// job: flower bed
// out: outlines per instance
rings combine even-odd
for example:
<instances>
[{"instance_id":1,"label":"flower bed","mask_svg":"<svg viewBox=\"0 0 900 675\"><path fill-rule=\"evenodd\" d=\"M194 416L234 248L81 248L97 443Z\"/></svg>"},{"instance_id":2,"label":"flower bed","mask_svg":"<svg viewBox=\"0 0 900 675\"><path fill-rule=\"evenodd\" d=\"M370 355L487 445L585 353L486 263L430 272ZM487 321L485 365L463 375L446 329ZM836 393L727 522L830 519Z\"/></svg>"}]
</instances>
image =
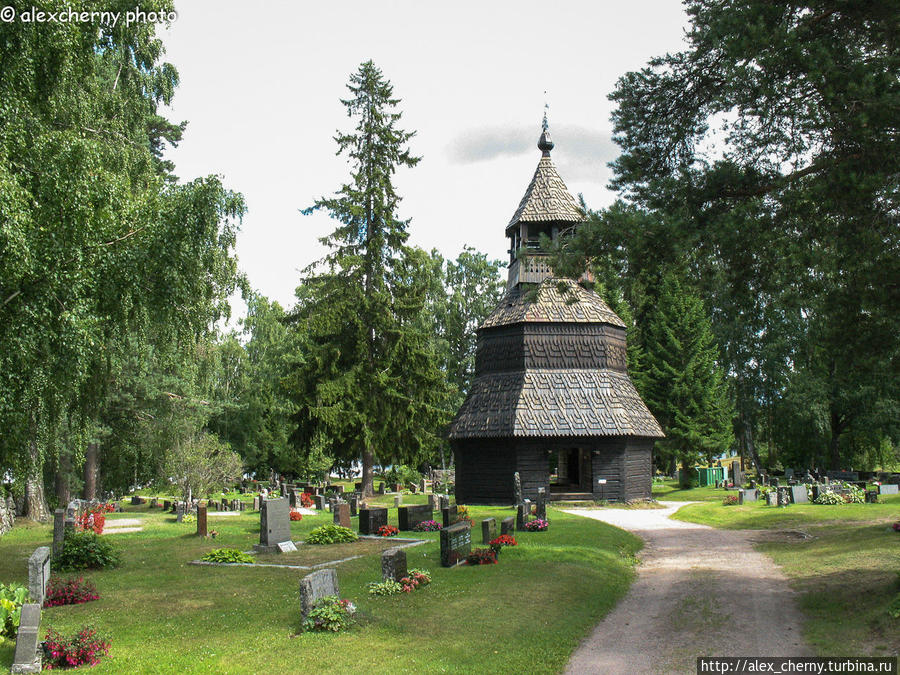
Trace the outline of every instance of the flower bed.
<instances>
[{"instance_id":1,"label":"flower bed","mask_svg":"<svg viewBox=\"0 0 900 675\"><path fill-rule=\"evenodd\" d=\"M391 537L399 535L399 530L397 527L390 525L384 525L379 527L376 533L378 536L385 537Z\"/></svg>"},{"instance_id":2,"label":"flower bed","mask_svg":"<svg viewBox=\"0 0 900 675\"><path fill-rule=\"evenodd\" d=\"M549 526L549 521L542 519L536 519L531 521L530 521L525 524L525 529L532 532L537 531L543 531L547 530Z\"/></svg>"},{"instance_id":3,"label":"flower bed","mask_svg":"<svg viewBox=\"0 0 900 675\"><path fill-rule=\"evenodd\" d=\"M427 570L421 569L410 569L406 576L397 581L393 579L389 579L379 582L371 582L367 584L368 594L376 596L388 596L403 593L409 593L421 587L431 583L431 575Z\"/></svg>"},{"instance_id":4,"label":"flower bed","mask_svg":"<svg viewBox=\"0 0 900 675\"><path fill-rule=\"evenodd\" d=\"M498 562L497 557L497 553L491 548L476 548L471 551L466 558L468 564L473 565L495 564Z\"/></svg>"},{"instance_id":5,"label":"flower bed","mask_svg":"<svg viewBox=\"0 0 900 675\"><path fill-rule=\"evenodd\" d=\"M51 575L47 588L44 607L51 607L65 605L80 604L99 599L99 595L94 585L90 580L84 581L82 577L66 579L64 580Z\"/></svg>"},{"instance_id":6,"label":"flower bed","mask_svg":"<svg viewBox=\"0 0 900 675\"><path fill-rule=\"evenodd\" d=\"M303 517L301 513L298 511L292 509L290 512L290 521L295 521L293 522L302 521Z\"/></svg>"},{"instance_id":7,"label":"flower bed","mask_svg":"<svg viewBox=\"0 0 900 675\"><path fill-rule=\"evenodd\" d=\"M305 508L311 508L314 502L311 494L304 492L300 494L301 506Z\"/></svg>"},{"instance_id":8,"label":"flower bed","mask_svg":"<svg viewBox=\"0 0 900 675\"><path fill-rule=\"evenodd\" d=\"M98 534L102 534L105 523L105 514L114 511L114 506L110 504L98 504L91 507L81 514L76 520L76 527L80 530L91 530Z\"/></svg>"},{"instance_id":9,"label":"flower bed","mask_svg":"<svg viewBox=\"0 0 900 675\"><path fill-rule=\"evenodd\" d=\"M412 530L419 532L425 532L440 531L442 528L442 524L437 522L433 520L426 520L428 521L423 521L414 526Z\"/></svg>"},{"instance_id":10,"label":"flower bed","mask_svg":"<svg viewBox=\"0 0 900 675\"><path fill-rule=\"evenodd\" d=\"M84 665L95 665L99 662L101 657L108 655L110 642L91 627L84 627L71 638L65 637L53 629L49 629L44 642L44 669L67 668L72 668Z\"/></svg>"},{"instance_id":11,"label":"flower bed","mask_svg":"<svg viewBox=\"0 0 900 675\"><path fill-rule=\"evenodd\" d=\"M513 536L503 534L488 542L490 547L496 554L499 554L502 548L508 546L517 546L517 542Z\"/></svg>"}]
</instances>

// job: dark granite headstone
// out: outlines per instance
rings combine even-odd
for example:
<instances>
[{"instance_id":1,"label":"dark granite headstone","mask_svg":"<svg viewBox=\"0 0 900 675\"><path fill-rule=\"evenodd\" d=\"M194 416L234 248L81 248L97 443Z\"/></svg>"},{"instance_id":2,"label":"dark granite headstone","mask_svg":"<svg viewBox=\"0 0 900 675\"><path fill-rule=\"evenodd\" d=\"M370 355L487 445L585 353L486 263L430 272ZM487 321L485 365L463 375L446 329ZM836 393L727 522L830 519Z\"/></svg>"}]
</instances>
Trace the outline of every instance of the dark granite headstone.
<instances>
[{"instance_id":1,"label":"dark granite headstone","mask_svg":"<svg viewBox=\"0 0 900 675\"><path fill-rule=\"evenodd\" d=\"M468 523L457 523L457 524L446 527L440 531L440 546L441 564L446 567L454 566L465 560L466 556L471 552L471 531Z\"/></svg>"},{"instance_id":2,"label":"dark granite headstone","mask_svg":"<svg viewBox=\"0 0 900 675\"><path fill-rule=\"evenodd\" d=\"M536 517L543 520L547 519L546 513L547 499L546 488L538 488L537 493L536 510Z\"/></svg>"},{"instance_id":3,"label":"dark granite headstone","mask_svg":"<svg viewBox=\"0 0 900 675\"><path fill-rule=\"evenodd\" d=\"M315 506L316 510L321 510L319 511L325 510L326 499L323 494L315 494Z\"/></svg>"},{"instance_id":4,"label":"dark granite headstone","mask_svg":"<svg viewBox=\"0 0 900 675\"><path fill-rule=\"evenodd\" d=\"M284 498L277 498L264 501L260 513L260 537L259 544L254 545L254 550L260 553L273 553L279 551L278 544L292 540L290 529L290 509L288 500Z\"/></svg>"},{"instance_id":5,"label":"dark granite headstone","mask_svg":"<svg viewBox=\"0 0 900 675\"><path fill-rule=\"evenodd\" d=\"M135 506L136 505L140 505L141 503L141 499L140 497L135 495L136 496L132 496L131 501L131 505Z\"/></svg>"},{"instance_id":6,"label":"dark granite headstone","mask_svg":"<svg viewBox=\"0 0 900 675\"><path fill-rule=\"evenodd\" d=\"M501 535L508 535L513 536L515 532L516 517L510 516L501 520Z\"/></svg>"},{"instance_id":7,"label":"dark granite headstone","mask_svg":"<svg viewBox=\"0 0 900 675\"><path fill-rule=\"evenodd\" d=\"M832 480L839 480L851 482L860 480L858 472L848 471L827 471L826 476Z\"/></svg>"},{"instance_id":8,"label":"dark granite headstone","mask_svg":"<svg viewBox=\"0 0 900 675\"><path fill-rule=\"evenodd\" d=\"M204 503L197 506L197 535L199 536L206 537L208 533L207 528L207 507Z\"/></svg>"},{"instance_id":9,"label":"dark granite headstone","mask_svg":"<svg viewBox=\"0 0 900 675\"><path fill-rule=\"evenodd\" d=\"M441 495L439 499L440 507L441 510L445 509L450 507L450 501L449 497L445 495Z\"/></svg>"},{"instance_id":10,"label":"dark granite headstone","mask_svg":"<svg viewBox=\"0 0 900 675\"><path fill-rule=\"evenodd\" d=\"M878 503L879 493L875 490L866 490L865 495L865 503L871 503L875 504Z\"/></svg>"},{"instance_id":11,"label":"dark granite headstone","mask_svg":"<svg viewBox=\"0 0 900 675\"><path fill-rule=\"evenodd\" d=\"M517 504L516 525L517 531L525 531L525 525L528 521L528 518L530 514L530 507L528 507L523 503Z\"/></svg>"},{"instance_id":12,"label":"dark granite headstone","mask_svg":"<svg viewBox=\"0 0 900 675\"><path fill-rule=\"evenodd\" d=\"M457 505L453 505L441 509L442 517L442 524L444 528L445 528L453 524L456 520L458 513Z\"/></svg>"},{"instance_id":13,"label":"dark granite headstone","mask_svg":"<svg viewBox=\"0 0 900 675\"><path fill-rule=\"evenodd\" d=\"M406 550L399 548L390 548L383 551L381 556L382 572L383 581L391 579L397 581L407 576L407 559Z\"/></svg>"},{"instance_id":14,"label":"dark granite headstone","mask_svg":"<svg viewBox=\"0 0 900 675\"><path fill-rule=\"evenodd\" d=\"M491 517L482 520L482 538L483 544L487 545L497 536L496 531L497 527L495 518Z\"/></svg>"},{"instance_id":15,"label":"dark granite headstone","mask_svg":"<svg viewBox=\"0 0 900 675\"><path fill-rule=\"evenodd\" d=\"M380 527L388 524L388 509L383 507L376 507L374 508L361 508L359 511L359 534L374 535Z\"/></svg>"},{"instance_id":16,"label":"dark granite headstone","mask_svg":"<svg viewBox=\"0 0 900 675\"><path fill-rule=\"evenodd\" d=\"M378 488L378 494L380 495L384 495L385 493L385 484L384 482L380 482Z\"/></svg>"},{"instance_id":17,"label":"dark granite headstone","mask_svg":"<svg viewBox=\"0 0 900 675\"><path fill-rule=\"evenodd\" d=\"M333 510L333 523L342 527L349 528L351 527L350 505L346 503L342 502L337 504Z\"/></svg>"},{"instance_id":18,"label":"dark granite headstone","mask_svg":"<svg viewBox=\"0 0 900 675\"><path fill-rule=\"evenodd\" d=\"M359 498L357 494L353 494L349 496L348 500L350 512L350 516L354 517L358 515L359 502Z\"/></svg>"},{"instance_id":19,"label":"dark granite headstone","mask_svg":"<svg viewBox=\"0 0 900 675\"><path fill-rule=\"evenodd\" d=\"M185 507L184 502L178 501L176 504L176 523L182 523L185 511Z\"/></svg>"},{"instance_id":20,"label":"dark granite headstone","mask_svg":"<svg viewBox=\"0 0 900 675\"><path fill-rule=\"evenodd\" d=\"M398 508L398 528L402 531L409 531L414 529L419 523L433 519L433 512L429 505L409 505Z\"/></svg>"},{"instance_id":21,"label":"dark granite headstone","mask_svg":"<svg viewBox=\"0 0 900 675\"><path fill-rule=\"evenodd\" d=\"M301 615L304 620L319 600L325 597L334 595L339 596L339 590L336 570L331 568L314 571L300 579Z\"/></svg>"}]
</instances>

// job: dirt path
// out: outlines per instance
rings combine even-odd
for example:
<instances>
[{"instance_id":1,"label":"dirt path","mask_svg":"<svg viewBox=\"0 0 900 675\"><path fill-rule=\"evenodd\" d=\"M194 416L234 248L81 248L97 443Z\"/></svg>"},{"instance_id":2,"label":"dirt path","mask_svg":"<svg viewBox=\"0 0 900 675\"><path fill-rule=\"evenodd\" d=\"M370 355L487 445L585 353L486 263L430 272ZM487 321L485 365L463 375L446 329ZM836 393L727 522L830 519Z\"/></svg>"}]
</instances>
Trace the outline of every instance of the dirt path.
<instances>
[{"instance_id":1,"label":"dirt path","mask_svg":"<svg viewBox=\"0 0 900 675\"><path fill-rule=\"evenodd\" d=\"M566 511L613 524L633 532L645 540L637 579L626 596L575 651L565 673L622 674L696 673L697 656L811 656L801 634L802 618L786 578L768 557L753 550L750 539L759 532L724 530L668 519L684 502L662 502L667 508L652 510L603 509Z\"/></svg>"}]
</instances>

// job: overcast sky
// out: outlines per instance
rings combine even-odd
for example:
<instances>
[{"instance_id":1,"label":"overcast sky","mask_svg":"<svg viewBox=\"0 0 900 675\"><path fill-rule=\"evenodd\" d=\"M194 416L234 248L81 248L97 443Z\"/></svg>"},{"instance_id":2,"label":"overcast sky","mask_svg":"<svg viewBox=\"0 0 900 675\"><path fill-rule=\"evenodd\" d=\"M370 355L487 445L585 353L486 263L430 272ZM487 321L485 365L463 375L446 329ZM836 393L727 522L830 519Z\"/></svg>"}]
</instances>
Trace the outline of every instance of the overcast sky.
<instances>
[{"instance_id":1,"label":"overcast sky","mask_svg":"<svg viewBox=\"0 0 900 675\"><path fill-rule=\"evenodd\" d=\"M529 182L541 155L536 147L545 100L549 102L554 161L573 195L581 192L592 209L609 204L615 197L605 188L610 175L606 165L618 154L611 137L609 94L622 73L642 67L651 57L682 49L687 18L677 0L506 2L349 1L345 2L237 2L192 0L175 3L180 17L164 35L166 59L177 67L182 80L168 117L189 123L181 145L169 153L182 180L213 173L223 175L226 186L244 194L249 208L236 244L240 265L254 288L286 307L292 306L300 269L325 253L317 240L335 227L326 215L302 216L298 210L337 190L350 174L344 157L335 155L334 132L352 127L339 98L347 96L346 84L361 62L372 59L392 83L403 114L402 128L416 131L410 149L424 158L416 168L400 170L395 183L403 199L400 216L411 219L411 243L455 258L466 244L505 261L508 244L503 233Z\"/></svg>"}]
</instances>

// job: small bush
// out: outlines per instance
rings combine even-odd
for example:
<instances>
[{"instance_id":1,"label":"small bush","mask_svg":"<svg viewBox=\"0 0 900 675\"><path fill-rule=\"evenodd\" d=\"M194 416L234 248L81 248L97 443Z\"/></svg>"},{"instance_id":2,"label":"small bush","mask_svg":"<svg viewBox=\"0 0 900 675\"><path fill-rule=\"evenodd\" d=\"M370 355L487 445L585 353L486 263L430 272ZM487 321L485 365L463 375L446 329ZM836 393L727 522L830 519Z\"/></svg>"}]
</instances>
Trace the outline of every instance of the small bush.
<instances>
[{"instance_id":1,"label":"small bush","mask_svg":"<svg viewBox=\"0 0 900 675\"><path fill-rule=\"evenodd\" d=\"M342 600L335 596L326 596L318 601L315 606L309 613L303 623L303 628L308 631L328 631L337 632L349 628L353 621L353 617L356 611L355 605L348 600Z\"/></svg>"},{"instance_id":2,"label":"small bush","mask_svg":"<svg viewBox=\"0 0 900 675\"><path fill-rule=\"evenodd\" d=\"M425 532L440 531L442 528L442 524L437 522L433 520L430 520L421 522L414 526L413 530L419 532Z\"/></svg>"},{"instance_id":3,"label":"small bush","mask_svg":"<svg viewBox=\"0 0 900 675\"><path fill-rule=\"evenodd\" d=\"M431 576L426 570L416 569L410 569L406 577L401 578L399 582L402 592L408 593L420 587L431 583Z\"/></svg>"},{"instance_id":4,"label":"small bush","mask_svg":"<svg viewBox=\"0 0 900 675\"><path fill-rule=\"evenodd\" d=\"M399 535L399 530L397 527L390 525L384 525L379 527L376 533L378 536L387 537L391 537Z\"/></svg>"},{"instance_id":5,"label":"small bush","mask_svg":"<svg viewBox=\"0 0 900 675\"><path fill-rule=\"evenodd\" d=\"M497 553L491 548L476 548L470 552L466 558L469 565L474 565L497 564Z\"/></svg>"},{"instance_id":6,"label":"small bush","mask_svg":"<svg viewBox=\"0 0 900 675\"><path fill-rule=\"evenodd\" d=\"M207 562L226 563L254 563L255 559L250 555L242 552L236 549L222 548L212 550L203 555L202 560Z\"/></svg>"},{"instance_id":7,"label":"small bush","mask_svg":"<svg viewBox=\"0 0 900 675\"><path fill-rule=\"evenodd\" d=\"M71 638L66 638L53 629L49 629L43 645L44 651L44 669L65 668L72 668L84 665L94 665L99 663L101 657L107 655L109 650L109 640L97 633L95 629L89 626L83 628Z\"/></svg>"},{"instance_id":8,"label":"small bush","mask_svg":"<svg viewBox=\"0 0 900 675\"><path fill-rule=\"evenodd\" d=\"M15 640L19 624L22 606L30 599L27 587L14 583L7 585L0 584L0 635Z\"/></svg>"},{"instance_id":9,"label":"small bush","mask_svg":"<svg viewBox=\"0 0 900 675\"><path fill-rule=\"evenodd\" d=\"M116 567L121 564L121 553L115 546L92 531L86 530L81 532L66 532L62 548L58 556L53 559L51 564L53 569L61 571L91 569L102 569Z\"/></svg>"},{"instance_id":10,"label":"small bush","mask_svg":"<svg viewBox=\"0 0 900 675\"><path fill-rule=\"evenodd\" d=\"M517 542L514 537L507 535L501 535L490 541L489 544L492 550L498 555L503 547L510 546L517 546Z\"/></svg>"},{"instance_id":11,"label":"small bush","mask_svg":"<svg viewBox=\"0 0 900 675\"><path fill-rule=\"evenodd\" d=\"M295 521L293 522L302 521L303 516L302 515L302 514L295 510L291 510L290 513L290 521Z\"/></svg>"},{"instance_id":12,"label":"small bush","mask_svg":"<svg viewBox=\"0 0 900 675\"><path fill-rule=\"evenodd\" d=\"M358 540L358 535L350 529L332 524L327 524L316 528L309 532L305 540L307 544L326 544L352 542Z\"/></svg>"},{"instance_id":13,"label":"small bush","mask_svg":"<svg viewBox=\"0 0 900 675\"><path fill-rule=\"evenodd\" d=\"M48 583L44 607L51 607L65 605L80 604L99 599L99 595L94 585L90 580L84 581L82 577L62 580L58 577L52 576Z\"/></svg>"},{"instance_id":14,"label":"small bush","mask_svg":"<svg viewBox=\"0 0 900 675\"><path fill-rule=\"evenodd\" d=\"M724 498L722 503L726 506L735 505L739 504L739 499L737 495L729 495Z\"/></svg>"},{"instance_id":15,"label":"small bush","mask_svg":"<svg viewBox=\"0 0 900 675\"><path fill-rule=\"evenodd\" d=\"M840 494L829 491L822 491L814 501L815 504L824 505L839 505L847 503Z\"/></svg>"},{"instance_id":16,"label":"small bush","mask_svg":"<svg viewBox=\"0 0 900 675\"><path fill-rule=\"evenodd\" d=\"M369 582L367 585L367 590L370 595L379 596L388 596L398 594L403 591L403 586L398 582L392 579L388 579L380 582Z\"/></svg>"},{"instance_id":17,"label":"small bush","mask_svg":"<svg viewBox=\"0 0 900 675\"><path fill-rule=\"evenodd\" d=\"M549 526L549 521L542 519L536 519L525 523L525 529L532 532L537 531L543 531L547 530Z\"/></svg>"},{"instance_id":18,"label":"small bush","mask_svg":"<svg viewBox=\"0 0 900 675\"><path fill-rule=\"evenodd\" d=\"M194 523L196 522L196 518L195 516L190 514L185 514L182 519L182 523Z\"/></svg>"}]
</instances>

